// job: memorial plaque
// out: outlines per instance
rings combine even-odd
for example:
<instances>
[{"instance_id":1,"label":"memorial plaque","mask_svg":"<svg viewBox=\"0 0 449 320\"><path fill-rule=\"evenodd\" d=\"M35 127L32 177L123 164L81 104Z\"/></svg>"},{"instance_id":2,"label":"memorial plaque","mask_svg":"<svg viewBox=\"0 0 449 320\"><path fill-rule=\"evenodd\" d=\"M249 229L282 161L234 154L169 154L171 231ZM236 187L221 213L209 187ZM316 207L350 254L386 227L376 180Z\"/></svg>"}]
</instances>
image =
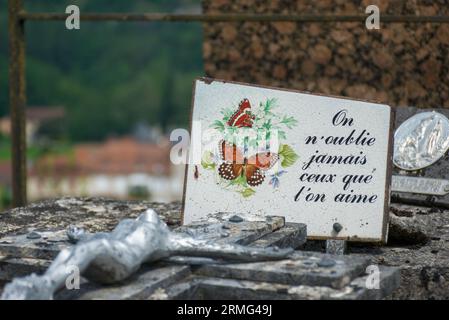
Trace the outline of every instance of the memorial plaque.
<instances>
[{"instance_id":1,"label":"memorial plaque","mask_svg":"<svg viewBox=\"0 0 449 320\"><path fill-rule=\"evenodd\" d=\"M433 181L433 185L438 184L440 185L439 192L437 193L426 192L420 188L414 188L414 190L405 190L396 188L397 184L392 186L392 201L416 205L444 207L442 208L449 208L449 195L446 191L444 194L442 189L446 186L447 180L449 180L449 156L447 152L434 163L424 168L413 171L404 170L394 165L393 174L399 176L413 177L424 180L414 181L415 184L419 184L421 186L428 185L428 181L425 179L437 179L438 181ZM400 107L396 109L395 128L399 128L404 123L413 116L423 113L429 112L429 109L421 109L414 107ZM448 117L449 117L449 109L430 109ZM410 185L410 179L407 185Z\"/></svg>"},{"instance_id":2,"label":"memorial plaque","mask_svg":"<svg viewBox=\"0 0 449 320\"><path fill-rule=\"evenodd\" d=\"M394 148L393 161L396 166L404 170L415 171L430 166L439 160L447 151L449 147L449 119L440 113L433 111L419 113L410 118L400 125L396 131L394 137Z\"/></svg>"},{"instance_id":3,"label":"memorial plaque","mask_svg":"<svg viewBox=\"0 0 449 320\"><path fill-rule=\"evenodd\" d=\"M449 193L449 180L426 178L409 176L395 175L392 178L392 190L396 192L412 193L430 195L445 195Z\"/></svg>"},{"instance_id":4,"label":"memorial plaque","mask_svg":"<svg viewBox=\"0 0 449 320\"><path fill-rule=\"evenodd\" d=\"M183 222L187 224L201 219L214 212L234 212L256 220L269 215L285 216L287 222L303 223L307 225L308 237L314 239L340 239L362 241L386 241L389 196L393 117L391 108L386 105L357 100L316 95L294 91L208 79L198 79L195 84L193 103L191 131L191 142L185 180Z\"/></svg>"}]
</instances>

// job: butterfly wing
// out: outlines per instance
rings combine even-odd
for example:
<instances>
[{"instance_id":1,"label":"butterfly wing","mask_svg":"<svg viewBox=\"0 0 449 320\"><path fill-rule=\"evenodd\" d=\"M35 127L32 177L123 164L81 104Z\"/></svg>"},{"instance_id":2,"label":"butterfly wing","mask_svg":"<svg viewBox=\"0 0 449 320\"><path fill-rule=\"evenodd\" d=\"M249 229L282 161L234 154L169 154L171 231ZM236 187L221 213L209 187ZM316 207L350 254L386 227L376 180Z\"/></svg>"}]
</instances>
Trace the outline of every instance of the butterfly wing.
<instances>
[{"instance_id":1,"label":"butterfly wing","mask_svg":"<svg viewBox=\"0 0 449 320\"><path fill-rule=\"evenodd\" d=\"M223 161L232 163L237 164L243 164L244 162L244 157L242 153L238 147L234 144L229 143L223 140L222 139L219 143L219 150L220 156Z\"/></svg>"},{"instance_id":2,"label":"butterfly wing","mask_svg":"<svg viewBox=\"0 0 449 320\"><path fill-rule=\"evenodd\" d=\"M238 117L233 124L233 126L241 128L242 127L247 127L251 128L253 123L250 115L249 115L245 113Z\"/></svg>"},{"instance_id":3,"label":"butterfly wing","mask_svg":"<svg viewBox=\"0 0 449 320\"><path fill-rule=\"evenodd\" d=\"M239 111L244 111L246 109L250 109L251 107L251 105L248 99L246 98L242 100L239 104Z\"/></svg>"},{"instance_id":4,"label":"butterfly wing","mask_svg":"<svg viewBox=\"0 0 449 320\"><path fill-rule=\"evenodd\" d=\"M278 154L269 152L265 152L263 153L259 153L248 158L248 164L265 171L270 169L276 164L279 159L279 158Z\"/></svg>"},{"instance_id":5,"label":"butterfly wing","mask_svg":"<svg viewBox=\"0 0 449 320\"><path fill-rule=\"evenodd\" d=\"M252 127L253 121L254 119L251 113L251 105L248 99L245 98L240 102L239 107L235 113L230 117L227 123L229 126L240 127Z\"/></svg>"},{"instance_id":6,"label":"butterfly wing","mask_svg":"<svg viewBox=\"0 0 449 320\"><path fill-rule=\"evenodd\" d=\"M224 162L219 166L218 171L219 175L223 178L227 180L233 180L240 176L242 172L243 168L243 165L239 164L232 163L226 162Z\"/></svg>"},{"instance_id":7,"label":"butterfly wing","mask_svg":"<svg viewBox=\"0 0 449 320\"><path fill-rule=\"evenodd\" d=\"M258 185L262 184L265 178L265 174L258 168L254 165L248 164L246 165L245 174L247 182L250 186L258 186Z\"/></svg>"},{"instance_id":8,"label":"butterfly wing","mask_svg":"<svg viewBox=\"0 0 449 320\"><path fill-rule=\"evenodd\" d=\"M247 162L245 172L247 183L251 186L257 186L263 183L264 179L265 179L265 175L264 171L268 170L274 166L279 159L279 156L274 153L267 152L263 153L259 153L250 157Z\"/></svg>"},{"instance_id":9,"label":"butterfly wing","mask_svg":"<svg viewBox=\"0 0 449 320\"><path fill-rule=\"evenodd\" d=\"M227 180L234 180L242 174L243 169L244 157L240 150L235 144L231 144L223 140L219 141L220 157L224 162L219 166L218 171L219 175L223 178Z\"/></svg>"}]
</instances>

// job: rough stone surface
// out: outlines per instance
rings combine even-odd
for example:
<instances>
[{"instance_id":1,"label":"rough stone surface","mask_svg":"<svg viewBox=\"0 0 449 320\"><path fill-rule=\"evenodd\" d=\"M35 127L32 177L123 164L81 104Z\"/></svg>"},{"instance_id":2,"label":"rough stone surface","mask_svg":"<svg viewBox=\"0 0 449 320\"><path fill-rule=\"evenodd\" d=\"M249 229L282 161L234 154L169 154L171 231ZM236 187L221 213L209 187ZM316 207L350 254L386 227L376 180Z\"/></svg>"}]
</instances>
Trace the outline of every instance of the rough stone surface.
<instances>
[{"instance_id":1,"label":"rough stone surface","mask_svg":"<svg viewBox=\"0 0 449 320\"><path fill-rule=\"evenodd\" d=\"M392 298L413 299L449 299L449 210L429 207L419 207L407 205L394 204L392 208L389 246L385 248L367 249L361 247L353 248L352 252L367 253L373 258L373 262L384 265L401 267L401 287L393 294Z\"/></svg>"},{"instance_id":2,"label":"rough stone surface","mask_svg":"<svg viewBox=\"0 0 449 320\"><path fill-rule=\"evenodd\" d=\"M226 265L206 265L199 268L198 274L206 276L265 282L272 282L289 285L326 286L336 289L341 289L349 284L351 280L359 274L363 274L370 261L361 257L355 257L317 256L312 253L297 252L291 259L271 262L263 262ZM333 263L323 263L324 260Z\"/></svg>"},{"instance_id":3,"label":"rough stone surface","mask_svg":"<svg viewBox=\"0 0 449 320\"><path fill-rule=\"evenodd\" d=\"M232 218L237 216L232 216L230 220L225 214L216 214L211 216L210 215L210 220L193 223L187 226L182 226L176 229L179 232L183 232L193 236L205 239L212 239L219 243L234 243L244 245L251 243L281 228L285 225L285 219L282 217L267 216L265 221L252 221L241 218L238 220ZM209 221L214 221L217 223L210 223Z\"/></svg>"},{"instance_id":4,"label":"rough stone surface","mask_svg":"<svg viewBox=\"0 0 449 320\"><path fill-rule=\"evenodd\" d=\"M297 248L301 246L306 242L307 228L305 224L295 223L286 223L282 229L274 231L267 235L255 241L250 244L251 246L260 247L264 247L275 246L283 248Z\"/></svg>"},{"instance_id":5,"label":"rough stone surface","mask_svg":"<svg viewBox=\"0 0 449 320\"><path fill-rule=\"evenodd\" d=\"M449 210L443 208L418 206L393 203L390 210L390 226L387 246L365 244L361 243L348 243L348 255L355 255L368 256L373 264L398 267L401 269L401 286L388 298L393 299L449 299ZM309 241L305 244L304 250L325 252L325 241Z\"/></svg>"},{"instance_id":6,"label":"rough stone surface","mask_svg":"<svg viewBox=\"0 0 449 320\"><path fill-rule=\"evenodd\" d=\"M175 227L180 225L180 213L181 203L177 202L167 204L144 201L119 201L100 198L75 198L70 197L54 200L36 202L25 208L15 208L6 212L0 213L0 239L6 235L21 234L26 234L32 231L45 230L43 231L64 229L71 225L76 225L79 227L85 228L87 232L111 231L123 218L135 218L147 208L153 208L167 224L170 227Z\"/></svg>"},{"instance_id":7,"label":"rough stone surface","mask_svg":"<svg viewBox=\"0 0 449 320\"><path fill-rule=\"evenodd\" d=\"M382 266L390 266L401 267L401 286L388 298L399 299L449 299L449 210L427 207L420 207L398 204L392 204L389 243L385 246L361 244L349 244L349 256L369 258L374 262ZM65 198L54 201L50 200L34 203L25 208L17 208L0 214L0 232L2 236L23 234L24 236L33 230L39 232L50 229L59 230L63 229L70 225L76 225L84 227L90 232L111 230L120 219L127 217L135 217L144 210L149 207L156 209L164 220L174 227L179 225L181 203L164 204L139 201L119 201L89 198ZM324 247L320 242L308 241L305 246L305 250L324 251ZM0 272L11 272L11 263L4 263L9 257L0 257ZM15 274L25 274L30 272L25 268ZM16 261L23 269L24 261ZM46 267L45 263L41 262L42 269ZM31 265L35 261L27 261Z\"/></svg>"},{"instance_id":8,"label":"rough stone surface","mask_svg":"<svg viewBox=\"0 0 449 320\"><path fill-rule=\"evenodd\" d=\"M326 240L326 252L330 254L334 254L341 255L345 254L347 250L347 241L343 240L328 239L330 240Z\"/></svg>"},{"instance_id":9,"label":"rough stone surface","mask_svg":"<svg viewBox=\"0 0 449 320\"><path fill-rule=\"evenodd\" d=\"M63 289L57 293L56 299L84 299L118 300L139 299L144 299L154 292L157 288L170 285L190 274L190 268L187 266L150 266L144 265L135 275L121 283L108 286L102 286L92 283L86 283L80 284L80 291Z\"/></svg>"},{"instance_id":10,"label":"rough stone surface","mask_svg":"<svg viewBox=\"0 0 449 320\"><path fill-rule=\"evenodd\" d=\"M166 299L217 299L250 300L254 299L271 300L275 299L292 300L315 300L324 299L328 300L359 299L380 299L385 296L385 293L398 286L399 278L397 269L385 267L381 267L380 286L384 290L371 290L367 289L365 284L367 280L366 276L355 279L343 288L338 289L326 286L290 285L280 283L266 282L208 277L201 277L189 278L182 282L173 285L164 289L157 290L148 298L161 300Z\"/></svg>"},{"instance_id":11,"label":"rough stone surface","mask_svg":"<svg viewBox=\"0 0 449 320\"><path fill-rule=\"evenodd\" d=\"M379 30L367 30L364 22L314 23L272 22L247 22L235 23L224 22L220 23L204 23L204 39L203 52L205 71L208 76L222 79L276 86L318 93L339 95L380 101L395 106L418 106L424 108L449 107L449 28L447 24L416 23L381 23ZM300 14L321 14L325 15L340 14L364 14L368 5L375 4L379 6L381 14L404 15L449 15L449 0L430 1L426 0L408 1L367 0L325 1L305 0L291 1L203 0L203 12L212 14L219 13Z\"/></svg>"}]
</instances>

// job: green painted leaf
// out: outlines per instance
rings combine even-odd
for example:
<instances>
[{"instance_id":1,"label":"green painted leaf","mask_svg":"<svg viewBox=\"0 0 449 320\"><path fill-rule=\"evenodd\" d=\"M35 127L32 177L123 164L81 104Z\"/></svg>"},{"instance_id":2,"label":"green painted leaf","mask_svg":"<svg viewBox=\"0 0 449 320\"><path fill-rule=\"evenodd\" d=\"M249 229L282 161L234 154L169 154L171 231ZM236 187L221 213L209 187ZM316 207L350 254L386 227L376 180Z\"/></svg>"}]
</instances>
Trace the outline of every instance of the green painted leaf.
<instances>
[{"instance_id":1,"label":"green painted leaf","mask_svg":"<svg viewBox=\"0 0 449 320\"><path fill-rule=\"evenodd\" d=\"M271 130L270 130L266 132L265 139L266 141L270 141L271 137Z\"/></svg>"},{"instance_id":2,"label":"green painted leaf","mask_svg":"<svg viewBox=\"0 0 449 320\"><path fill-rule=\"evenodd\" d=\"M205 153L204 151L201 161L201 166L205 169L210 170L214 170L216 166L216 165L213 161L213 154L210 152L206 151Z\"/></svg>"},{"instance_id":3,"label":"green painted leaf","mask_svg":"<svg viewBox=\"0 0 449 320\"><path fill-rule=\"evenodd\" d=\"M235 178L237 179L231 180L230 185L238 185L243 187L247 187L248 186L247 183L245 176L238 176L240 177Z\"/></svg>"},{"instance_id":4,"label":"green painted leaf","mask_svg":"<svg viewBox=\"0 0 449 320\"><path fill-rule=\"evenodd\" d=\"M286 135L285 131L279 130L278 131L278 138L280 139L284 139L284 140L286 139Z\"/></svg>"},{"instance_id":5,"label":"green painted leaf","mask_svg":"<svg viewBox=\"0 0 449 320\"><path fill-rule=\"evenodd\" d=\"M266 129L266 130L270 130L271 128L271 119L268 120L264 123L262 127Z\"/></svg>"},{"instance_id":6,"label":"green painted leaf","mask_svg":"<svg viewBox=\"0 0 449 320\"><path fill-rule=\"evenodd\" d=\"M232 134L235 134L237 132L238 128L237 127L229 126L231 127L227 127L227 131Z\"/></svg>"},{"instance_id":7,"label":"green painted leaf","mask_svg":"<svg viewBox=\"0 0 449 320\"><path fill-rule=\"evenodd\" d=\"M295 152L289 145L283 144L281 145L280 146L279 151L278 153L281 158L281 163L282 167L288 167L293 165L299 157Z\"/></svg>"},{"instance_id":8,"label":"green painted leaf","mask_svg":"<svg viewBox=\"0 0 449 320\"><path fill-rule=\"evenodd\" d=\"M215 163L208 163L201 161L201 164L204 169L209 170L214 170L216 166Z\"/></svg>"},{"instance_id":9,"label":"green painted leaf","mask_svg":"<svg viewBox=\"0 0 449 320\"><path fill-rule=\"evenodd\" d=\"M276 99L274 98L270 99L267 99L264 107L264 112L267 113L271 113L271 110L275 107L276 101Z\"/></svg>"},{"instance_id":10,"label":"green painted leaf","mask_svg":"<svg viewBox=\"0 0 449 320\"><path fill-rule=\"evenodd\" d=\"M215 120L211 126L215 129L220 131L224 131L225 127L223 122L218 120Z\"/></svg>"},{"instance_id":11,"label":"green painted leaf","mask_svg":"<svg viewBox=\"0 0 449 320\"><path fill-rule=\"evenodd\" d=\"M224 109L221 112L223 116L223 121L228 121L233 114L234 113L232 109L228 108Z\"/></svg>"},{"instance_id":12,"label":"green painted leaf","mask_svg":"<svg viewBox=\"0 0 449 320\"><path fill-rule=\"evenodd\" d=\"M246 198L251 196L255 194L255 190L251 188L250 189L249 187L239 192L243 195L242 196Z\"/></svg>"},{"instance_id":13,"label":"green painted leaf","mask_svg":"<svg viewBox=\"0 0 449 320\"><path fill-rule=\"evenodd\" d=\"M298 121L293 117L292 116L290 117L284 116L281 122L282 123L290 129L292 129L292 127L296 126Z\"/></svg>"}]
</instances>

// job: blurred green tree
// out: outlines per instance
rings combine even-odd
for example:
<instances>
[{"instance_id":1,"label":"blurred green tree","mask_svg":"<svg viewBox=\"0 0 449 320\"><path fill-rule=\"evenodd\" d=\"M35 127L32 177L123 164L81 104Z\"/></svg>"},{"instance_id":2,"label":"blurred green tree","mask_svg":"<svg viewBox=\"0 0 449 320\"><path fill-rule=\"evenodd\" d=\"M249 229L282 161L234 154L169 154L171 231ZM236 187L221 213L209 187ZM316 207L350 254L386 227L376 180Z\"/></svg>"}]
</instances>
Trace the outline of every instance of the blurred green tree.
<instances>
[{"instance_id":1,"label":"blurred green tree","mask_svg":"<svg viewBox=\"0 0 449 320\"><path fill-rule=\"evenodd\" d=\"M112 134L120 135L129 132L136 123L143 120L153 125L160 125L165 128L188 125L192 85L193 79L203 74L201 54L202 33L201 24L192 23L81 22L81 30L66 30L64 21L36 22L29 21L26 26L27 52L26 68L28 105L64 105L67 110L66 136L73 141L100 140ZM77 4L82 12L166 12L190 10L199 10L200 0L171 0L167 1L79 0L64 1L39 0L24 2L27 11L65 12L65 7L70 4ZM0 91L0 117L8 113L8 85L7 16L7 1L0 1L0 86L5 89Z\"/></svg>"}]
</instances>

